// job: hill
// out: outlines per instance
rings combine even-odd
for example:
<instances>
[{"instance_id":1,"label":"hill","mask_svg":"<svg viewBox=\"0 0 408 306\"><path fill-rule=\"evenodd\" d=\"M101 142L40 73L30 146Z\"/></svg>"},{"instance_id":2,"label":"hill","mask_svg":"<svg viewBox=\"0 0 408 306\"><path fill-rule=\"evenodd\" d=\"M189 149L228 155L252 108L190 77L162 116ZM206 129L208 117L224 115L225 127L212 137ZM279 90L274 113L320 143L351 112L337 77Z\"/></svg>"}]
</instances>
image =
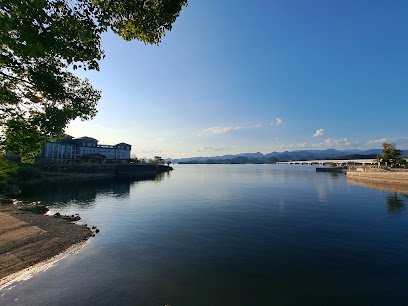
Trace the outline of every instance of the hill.
<instances>
[{"instance_id":1,"label":"hill","mask_svg":"<svg viewBox=\"0 0 408 306\"><path fill-rule=\"evenodd\" d=\"M232 155L228 155L208 157L198 157L174 159L166 159L173 163L188 164L236 164L257 163L261 163L283 161L298 161L330 159L371 159L376 158L377 155L381 155L382 153L381 149L359 150L342 150L328 149L326 150L301 150L278 152L272 152L267 154L263 154L259 152L253 153L243 153ZM403 150L402 156L407 156L408 150Z\"/></svg>"}]
</instances>

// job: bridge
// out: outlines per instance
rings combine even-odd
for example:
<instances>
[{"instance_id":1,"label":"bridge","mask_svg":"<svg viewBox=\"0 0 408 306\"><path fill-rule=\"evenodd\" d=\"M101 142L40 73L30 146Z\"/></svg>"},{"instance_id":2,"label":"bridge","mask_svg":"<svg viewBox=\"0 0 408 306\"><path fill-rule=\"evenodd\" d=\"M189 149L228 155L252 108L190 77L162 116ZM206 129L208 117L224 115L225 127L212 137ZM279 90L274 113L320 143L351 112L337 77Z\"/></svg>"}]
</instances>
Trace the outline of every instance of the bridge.
<instances>
[{"instance_id":1,"label":"bridge","mask_svg":"<svg viewBox=\"0 0 408 306\"><path fill-rule=\"evenodd\" d=\"M278 162L275 164L283 164L304 165L318 165L323 166L332 164L336 164L338 166L346 166L359 165L363 165L378 164L378 160L374 159L356 159L352 160L318 160L298 161Z\"/></svg>"}]
</instances>

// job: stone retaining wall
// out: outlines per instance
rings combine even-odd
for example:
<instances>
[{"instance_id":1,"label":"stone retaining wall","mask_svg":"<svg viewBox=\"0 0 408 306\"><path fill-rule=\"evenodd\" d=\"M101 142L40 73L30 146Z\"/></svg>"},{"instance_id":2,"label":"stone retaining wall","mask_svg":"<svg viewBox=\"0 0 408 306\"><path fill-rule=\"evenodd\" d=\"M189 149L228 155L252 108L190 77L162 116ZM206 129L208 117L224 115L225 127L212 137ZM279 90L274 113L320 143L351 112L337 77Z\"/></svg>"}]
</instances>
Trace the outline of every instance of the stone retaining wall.
<instances>
[{"instance_id":1,"label":"stone retaining wall","mask_svg":"<svg viewBox=\"0 0 408 306\"><path fill-rule=\"evenodd\" d=\"M380 183L383 182L387 184L408 185L408 172L404 171L394 171L372 172L360 172L357 171L353 172L347 172L347 178L355 180L368 181Z\"/></svg>"},{"instance_id":2,"label":"stone retaining wall","mask_svg":"<svg viewBox=\"0 0 408 306\"><path fill-rule=\"evenodd\" d=\"M156 173L156 165L146 164L126 164L122 165L117 165L115 171L116 175L155 175Z\"/></svg>"}]
</instances>

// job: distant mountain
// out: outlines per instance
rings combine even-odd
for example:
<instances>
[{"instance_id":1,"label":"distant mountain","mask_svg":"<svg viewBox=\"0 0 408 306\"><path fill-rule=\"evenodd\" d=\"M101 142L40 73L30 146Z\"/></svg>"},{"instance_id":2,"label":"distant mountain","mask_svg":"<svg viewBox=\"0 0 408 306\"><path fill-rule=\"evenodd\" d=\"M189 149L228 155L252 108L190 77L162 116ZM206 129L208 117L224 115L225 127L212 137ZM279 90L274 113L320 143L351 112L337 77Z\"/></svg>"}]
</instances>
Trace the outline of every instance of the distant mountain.
<instances>
[{"instance_id":1,"label":"distant mountain","mask_svg":"<svg viewBox=\"0 0 408 306\"><path fill-rule=\"evenodd\" d=\"M259 152L253 153L243 153L232 155L228 155L208 157L198 157L175 159L165 159L174 163L212 163L210 164L219 163L264 163L268 161L289 161L291 160L296 161L322 159L355 159L374 158L382 153L381 149L359 150L342 150L329 149L325 150L301 150L278 152L272 152L267 154L263 154ZM407 156L408 150L403 150L403 157Z\"/></svg>"}]
</instances>

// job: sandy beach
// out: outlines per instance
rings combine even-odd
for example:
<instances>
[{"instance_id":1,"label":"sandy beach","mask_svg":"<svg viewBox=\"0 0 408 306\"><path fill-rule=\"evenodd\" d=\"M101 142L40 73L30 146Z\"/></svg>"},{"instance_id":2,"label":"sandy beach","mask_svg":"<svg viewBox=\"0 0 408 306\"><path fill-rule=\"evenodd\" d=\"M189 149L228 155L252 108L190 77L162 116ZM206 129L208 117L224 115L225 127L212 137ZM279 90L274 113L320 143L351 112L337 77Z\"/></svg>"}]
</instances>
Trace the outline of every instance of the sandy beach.
<instances>
[{"instance_id":1,"label":"sandy beach","mask_svg":"<svg viewBox=\"0 0 408 306\"><path fill-rule=\"evenodd\" d=\"M93 231L85 225L77 224L73 223L69 220L34 213L21 210L13 205L7 206L0 206L1 210L0 215L0 286L9 281L8 277L14 273L29 269L34 265L43 262L49 261L73 246L86 241L93 235Z\"/></svg>"}]
</instances>

